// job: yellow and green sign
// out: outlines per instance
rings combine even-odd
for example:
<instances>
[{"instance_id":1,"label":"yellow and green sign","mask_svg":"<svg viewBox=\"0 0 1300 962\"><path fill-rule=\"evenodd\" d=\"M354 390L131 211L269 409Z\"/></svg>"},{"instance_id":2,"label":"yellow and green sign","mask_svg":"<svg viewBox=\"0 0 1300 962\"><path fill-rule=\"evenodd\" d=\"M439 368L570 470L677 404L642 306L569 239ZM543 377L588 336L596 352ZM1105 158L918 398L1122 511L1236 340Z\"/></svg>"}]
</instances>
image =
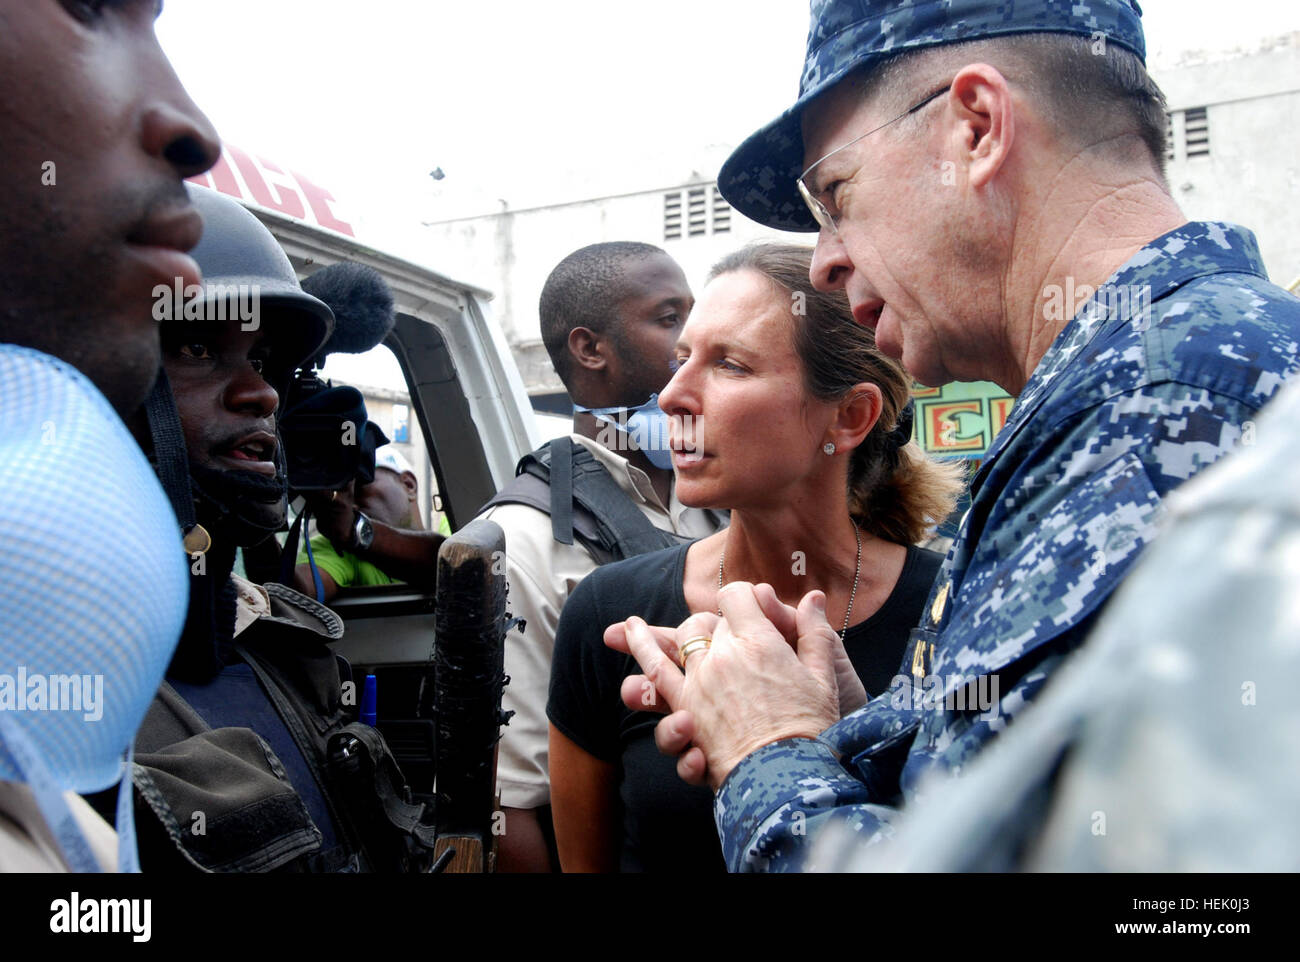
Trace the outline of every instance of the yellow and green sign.
<instances>
[{"instance_id":1,"label":"yellow and green sign","mask_svg":"<svg viewBox=\"0 0 1300 962\"><path fill-rule=\"evenodd\" d=\"M929 388L915 385L913 394L915 406L914 438L926 452L937 457L982 459L1007 420L1015 400L995 384L983 382L954 382L939 388Z\"/></svg>"}]
</instances>

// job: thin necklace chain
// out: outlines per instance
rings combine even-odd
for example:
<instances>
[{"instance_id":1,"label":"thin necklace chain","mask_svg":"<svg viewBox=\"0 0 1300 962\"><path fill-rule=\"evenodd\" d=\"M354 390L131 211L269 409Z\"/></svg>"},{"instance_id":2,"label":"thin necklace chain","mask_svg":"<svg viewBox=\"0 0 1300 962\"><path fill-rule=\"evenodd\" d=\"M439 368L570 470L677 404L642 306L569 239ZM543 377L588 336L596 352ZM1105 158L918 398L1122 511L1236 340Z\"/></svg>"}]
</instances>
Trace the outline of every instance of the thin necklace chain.
<instances>
[{"instance_id":1,"label":"thin necklace chain","mask_svg":"<svg viewBox=\"0 0 1300 962\"><path fill-rule=\"evenodd\" d=\"M839 634L842 640L846 635L859 582L861 558L861 541L858 526L854 523L855 537L857 543L856 552L855 569L851 593L846 612L843 626ZM718 578L718 587L719 593L724 586L725 540L719 560ZM722 618L722 612L720 606L717 611L718 616Z\"/></svg>"}]
</instances>

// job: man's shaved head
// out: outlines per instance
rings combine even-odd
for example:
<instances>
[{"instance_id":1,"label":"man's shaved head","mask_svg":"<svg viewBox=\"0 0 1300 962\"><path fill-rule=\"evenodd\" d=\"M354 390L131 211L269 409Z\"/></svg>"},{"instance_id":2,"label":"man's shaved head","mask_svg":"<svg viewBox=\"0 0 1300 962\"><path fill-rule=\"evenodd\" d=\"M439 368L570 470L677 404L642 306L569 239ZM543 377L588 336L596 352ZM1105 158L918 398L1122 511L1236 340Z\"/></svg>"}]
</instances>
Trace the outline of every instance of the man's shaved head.
<instances>
[{"instance_id":1,"label":"man's shaved head","mask_svg":"<svg viewBox=\"0 0 1300 962\"><path fill-rule=\"evenodd\" d=\"M620 339L616 321L616 308L629 293L627 270L629 265L650 258L669 256L662 250L650 244L635 242L608 242L584 247L568 255L551 272L542 291L539 308L542 338L558 375L570 390L572 362L567 346L569 333L576 327L585 327L598 334L610 333L616 342Z\"/></svg>"}]
</instances>

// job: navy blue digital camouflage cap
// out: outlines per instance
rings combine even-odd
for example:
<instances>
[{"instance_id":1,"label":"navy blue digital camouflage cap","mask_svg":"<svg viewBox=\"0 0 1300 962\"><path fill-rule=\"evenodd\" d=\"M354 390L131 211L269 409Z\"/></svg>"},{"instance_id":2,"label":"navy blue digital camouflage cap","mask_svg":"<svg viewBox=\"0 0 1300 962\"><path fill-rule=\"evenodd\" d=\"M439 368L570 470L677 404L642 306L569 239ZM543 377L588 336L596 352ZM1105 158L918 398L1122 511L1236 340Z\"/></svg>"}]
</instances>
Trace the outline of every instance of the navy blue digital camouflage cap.
<instances>
[{"instance_id":1,"label":"navy blue digital camouflage cap","mask_svg":"<svg viewBox=\"0 0 1300 962\"><path fill-rule=\"evenodd\" d=\"M1077 34L1119 44L1145 61L1145 45L1137 0L812 0L810 29L798 100L789 110L747 139L725 162L718 177L718 188L731 206L761 224L781 230L810 232L819 229L797 191L796 180L803 171L802 110L814 99L856 69L908 50L1011 34L1051 32Z\"/></svg>"}]
</instances>

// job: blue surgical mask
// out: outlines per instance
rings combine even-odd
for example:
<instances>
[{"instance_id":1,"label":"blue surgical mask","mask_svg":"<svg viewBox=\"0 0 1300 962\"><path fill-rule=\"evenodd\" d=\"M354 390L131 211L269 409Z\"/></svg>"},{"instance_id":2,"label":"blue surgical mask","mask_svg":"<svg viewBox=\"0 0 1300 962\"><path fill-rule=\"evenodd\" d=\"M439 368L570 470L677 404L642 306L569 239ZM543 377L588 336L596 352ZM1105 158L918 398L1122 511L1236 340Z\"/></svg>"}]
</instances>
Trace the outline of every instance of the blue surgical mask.
<instances>
[{"instance_id":1,"label":"blue surgical mask","mask_svg":"<svg viewBox=\"0 0 1300 962\"><path fill-rule=\"evenodd\" d=\"M31 349L0 344L0 779L27 783L72 869L95 871L98 867L63 798L63 792L93 793L120 782L118 814L119 870L138 871L131 800L130 745L169 663L184 623L188 590L187 565L175 516L150 465L106 399L88 379L64 362Z\"/></svg>"},{"instance_id":2,"label":"blue surgical mask","mask_svg":"<svg viewBox=\"0 0 1300 962\"><path fill-rule=\"evenodd\" d=\"M634 409L618 406L592 409L574 405L574 411L590 413L598 420L626 433L656 469L671 470L673 466L668 430L669 417L659 406L657 393L651 395L648 401ZM618 450L618 444L605 444L612 450Z\"/></svg>"}]
</instances>

